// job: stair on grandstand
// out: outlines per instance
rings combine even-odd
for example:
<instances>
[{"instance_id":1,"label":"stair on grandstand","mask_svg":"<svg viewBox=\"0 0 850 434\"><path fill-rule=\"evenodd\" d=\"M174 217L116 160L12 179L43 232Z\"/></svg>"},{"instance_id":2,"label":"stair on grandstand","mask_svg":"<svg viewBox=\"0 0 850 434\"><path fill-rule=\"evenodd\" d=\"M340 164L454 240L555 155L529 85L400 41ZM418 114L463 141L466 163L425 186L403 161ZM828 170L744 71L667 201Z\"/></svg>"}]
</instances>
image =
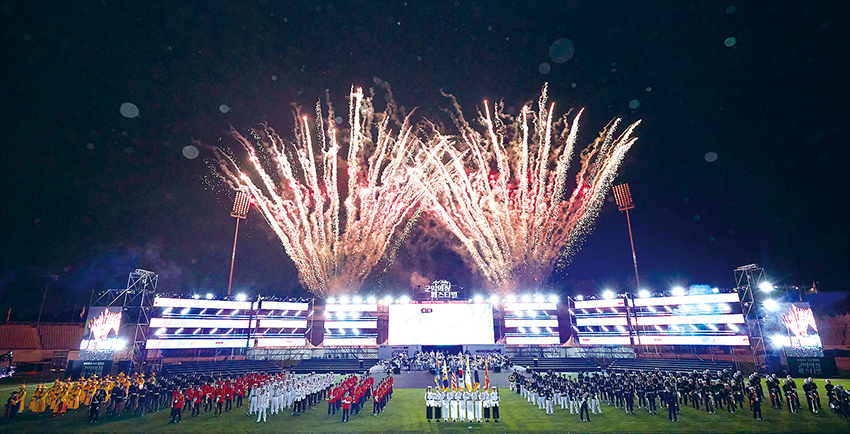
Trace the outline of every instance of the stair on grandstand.
<instances>
[{"instance_id":1,"label":"stair on grandstand","mask_svg":"<svg viewBox=\"0 0 850 434\"><path fill-rule=\"evenodd\" d=\"M531 357L522 357L520 358L515 358L511 360L514 365L529 368L538 371L546 371L548 370L560 372L581 372L598 370L599 366L592 363L589 359L583 358L537 358L538 364L536 368L534 362L535 358Z\"/></svg>"},{"instance_id":2,"label":"stair on grandstand","mask_svg":"<svg viewBox=\"0 0 850 434\"><path fill-rule=\"evenodd\" d=\"M202 374L212 373L222 375L236 375L254 372L281 373L282 369L274 363L269 361L239 360L235 361L211 362L198 362L175 364L164 364L161 370L161 375L166 376L174 376L191 374L193 373Z\"/></svg>"},{"instance_id":3,"label":"stair on grandstand","mask_svg":"<svg viewBox=\"0 0 850 434\"><path fill-rule=\"evenodd\" d=\"M314 372L317 373L326 373L330 372L337 373L357 373L362 372L372 367L378 363L378 359L335 359L314 358L310 359L303 359L291 368L292 372L301 374Z\"/></svg>"},{"instance_id":4,"label":"stair on grandstand","mask_svg":"<svg viewBox=\"0 0 850 434\"><path fill-rule=\"evenodd\" d=\"M697 371L701 372L708 370L713 373L725 369L731 372L734 371L734 363L729 361L712 361L695 359L633 358L625 358L621 359L615 359L608 368L610 370L621 370L626 369L630 370L653 371L657 370L661 371L682 372L690 372Z\"/></svg>"}]
</instances>

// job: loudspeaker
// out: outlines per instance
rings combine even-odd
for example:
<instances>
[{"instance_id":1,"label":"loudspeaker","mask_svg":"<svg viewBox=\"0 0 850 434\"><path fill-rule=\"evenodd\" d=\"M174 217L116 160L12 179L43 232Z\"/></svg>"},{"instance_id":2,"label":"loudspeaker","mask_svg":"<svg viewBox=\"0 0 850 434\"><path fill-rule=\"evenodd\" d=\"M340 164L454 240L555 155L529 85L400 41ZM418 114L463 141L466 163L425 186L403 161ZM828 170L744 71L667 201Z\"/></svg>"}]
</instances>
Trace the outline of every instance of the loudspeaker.
<instances>
[{"instance_id":1,"label":"loudspeaker","mask_svg":"<svg viewBox=\"0 0 850 434\"><path fill-rule=\"evenodd\" d=\"M533 365L535 368L539 367L539 360L538 358L534 358L533 361Z\"/></svg>"},{"instance_id":2,"label":"loudspeaker","mask_svg":"<svg viewBox=\"0 0 850 434\"><path fill-rule=\"evenodd\" d=\"M499 366L495 366L494 365L493 370L496 373L500 373L501 371L501 367Z\"/></svg>"}]
</instances>

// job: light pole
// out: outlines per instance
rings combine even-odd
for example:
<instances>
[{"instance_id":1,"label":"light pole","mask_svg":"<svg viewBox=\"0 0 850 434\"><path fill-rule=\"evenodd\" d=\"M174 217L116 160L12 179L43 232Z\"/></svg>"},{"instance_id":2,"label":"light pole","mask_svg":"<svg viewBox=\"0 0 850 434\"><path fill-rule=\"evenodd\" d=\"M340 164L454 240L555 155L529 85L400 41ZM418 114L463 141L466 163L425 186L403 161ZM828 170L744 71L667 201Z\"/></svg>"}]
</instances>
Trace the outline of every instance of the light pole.
<instances>
[{"instance_id":1,"label":"light pole","mask_svg":"<svg viewBox=\"0 0 850 434\"><path fill-rule=\"evenodd\" d=\"M230 273L228 285L228 296L231 295L232 280L238 234L239 221L246 218L249 207L249 195L243 191L237 191L234 200L233 208L231 214L232 217L236 218L236 225L231 262Z\"/></svg>"},{"instance_id":2,"label":"light pole","mask_svg":"<svg viewBox=\"0 0 850 434\"><path fill-rule=\"evenodd\" d=\"M613 193L620 212L625 211L626 213L629 233L634 265L637 291L640 291L639 277L633 240L628 209L634 209L633 201L630 192L628 184L624 183L613 187Z\"/></svg>"}]
</instances>

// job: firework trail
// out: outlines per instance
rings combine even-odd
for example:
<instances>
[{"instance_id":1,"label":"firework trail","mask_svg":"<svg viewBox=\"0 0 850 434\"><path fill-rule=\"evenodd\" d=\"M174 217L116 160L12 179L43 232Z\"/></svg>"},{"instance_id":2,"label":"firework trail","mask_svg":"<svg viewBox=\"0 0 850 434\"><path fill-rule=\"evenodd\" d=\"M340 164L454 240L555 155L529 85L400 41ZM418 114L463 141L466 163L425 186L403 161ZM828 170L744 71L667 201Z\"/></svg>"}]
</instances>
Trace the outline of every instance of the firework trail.
<instances>
[{"instance_id":1,"label":"firework trail","mask_svg":"<svg viewBox=\"0 0 850 434\"><path fill-rule=\"evenodd\" d=\"M612 120L594 142L579 154L577 172L571 194L568 173L575 150L580 110L569 124L567 114L553 122L554 104L548 105L547 85L543 87L536 114L528 103L516 117L502 113L500 104L491 109L487 101L477 120L482 131L473 128L464 118L457 103L450 95L454 106L450 112L459 135L442 135L434 125L423 159L416 161L433 169L420 171L415 181L423 190L430 210L461 242L464 255L478 268L495 291L503 294L525 287L539 287L559 260L569 260L589 232L625 154L637 139L631 135L640 121L630 125L618 138L613 136L622 119Z\"/></svg>"},{"instance_id":2,"label":"firework trail","mask_svg":"<svg viewBox=\"0 0 850 434\"><path fill-rule=\"evenodd\" d=\"M395 135L390 128L390 119L397 119L390 109L383 113L375 113L371 97L364 97L362 89L352 90L350 97L348 150L342 161L340 139L335 128L333 108L329 106L328 127L324 125L320 102L316 107L315 143L307 116L296 115L295 143L286 143L268 125L252 132L253 142L232 129L232 134L248 155L244 170L233 155L225 149L217 149L217 172L232 188L249 192L255 204L297 267L301 281L311 292L321 297L340 292L355 293L368 274L388 250L398 249L398 241L393 242L394 235L402 228L406 232L419 211L423 191L410 182L414 170L408 163L422 149L406 119Z\"/></svg>"}]
</instances>

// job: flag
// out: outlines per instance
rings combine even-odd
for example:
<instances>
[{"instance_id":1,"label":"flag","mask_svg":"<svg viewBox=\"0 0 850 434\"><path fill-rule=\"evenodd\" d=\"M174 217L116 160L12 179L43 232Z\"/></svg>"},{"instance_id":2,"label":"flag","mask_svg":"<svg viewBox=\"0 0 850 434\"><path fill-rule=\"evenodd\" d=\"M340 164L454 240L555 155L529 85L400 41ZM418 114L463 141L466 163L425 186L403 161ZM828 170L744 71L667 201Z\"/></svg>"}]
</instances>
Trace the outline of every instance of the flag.
<instances>
[{"instance_id":1,"label":"flag","mask_svg":"<svg viewBox=\"0 0 850 434\"><path fill-rule=\"evenodd\" d=\"M467 355L466 362L466 369L464 378L465 384L466 389L471 391L473 389L472 385L472 381L471 374L469 367L469 358Z\"/></svg>"},{"instance_id":2,"label":"flag","mask_svg":"<svg viewBox=\"0 0 850 434\"><path fill-rule=\"evenodd\" d=\"M488 365L486 359L485 360L485 379L484 388L485 390L489 390L490 386L488 369Z\"/></svg>"},{"instance_id":3,"label":"flag","mask_svg":"<svg viewBox=\"0 0 850 434\"><path fill-rule=\"evenodd\" d=\"M451 382L451 387L452 391L456 391L457 389L457 382L456 375L454 371L452 371Z\"/></svg>"},{"instance_id":4,"label":"flag","mask_svg":"<svg viewBox=\"0 0 850 434\"><path fill-rule=\"evenodd\" d=\"M449 382L447 368L446 364L444 361L442 369L443 381L443 390L447 390L449 387Z\"/></svg>"},{"instance_id":5,"label":"flag","mask_svg":"<svg viewBox=\"0 0 850 434\"><path fill-rule=\"evenodd\" d=\"M474 387L476 390L480 388L479 374L477 368L474 372Z\"/></svg>"},{"instance_id":6,"label":"flag","mask_svg":"<svg viewBox=\"0 0 850 434\"><path fill-rule=\"evenodd\" d=\"M439 376L440 372L439 365L439 358L436 363L435 374L434 380L438 388L440 387L440 380Z\"/></svg>"}]
</instances>

